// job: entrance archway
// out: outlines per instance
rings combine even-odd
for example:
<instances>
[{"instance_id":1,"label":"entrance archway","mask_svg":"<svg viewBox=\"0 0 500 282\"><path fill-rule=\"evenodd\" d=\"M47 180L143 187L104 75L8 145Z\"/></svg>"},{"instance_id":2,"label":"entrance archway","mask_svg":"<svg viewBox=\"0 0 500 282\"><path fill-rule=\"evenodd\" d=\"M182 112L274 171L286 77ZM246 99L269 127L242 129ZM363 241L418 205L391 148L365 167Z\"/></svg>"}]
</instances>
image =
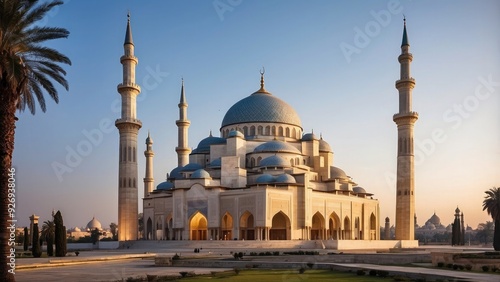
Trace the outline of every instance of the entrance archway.
<instances>
[{"instance_id":1,"label":"entrance archway","mask_svg":"<svg viewBox=\"0 0 500 282\"><path fill-rule=\"evenodd\" d=\"M240 239L247 240L254 240L255 238L254 223L254 216L249 211L245 211L240 218Z\"/></svg>"},{"instance_id":2,"label":"entrance archway","mask_svg":"<svg viewBox=\"0 0 500 282\"><path fill-rule=\"evenodd\" d=\"M338 216L335 212L332 212L332 213L329 218L329 232L330 238L334 240L338 240L341 239L340 236L340 230L341 232L340 224L340 220Z\"/></svg>"},{"instance_id":3,"label":"entrance archway","mask_svg":"<svg viewBox=\"0 0 500 282\"><path fill-rule=\"evenodd\" d=\"M376 218L374 214L372 213L370 217L370 240L376 240Z\"/></svg>"},{"instance_id":4,"label":"entrance archway","mask_svg":"<svg viewBox=\"0 0 500 282\"><path fill-rule=\"evenodd\" d=\"M192 217L189 224L190 228L190 240L206 240L207 238L207 220L205 216L199 212L196 212Z\"/></svg>"},{"instance_id":5,"label":"entrance archway","mask_svg":"<svg viewBox=\"0 0 500 282\"><path fill-rule=\"evenodd\" d=\"M349 217L346 216L344 219L343 239L348 240L352 239L351 238L351 222L349 218Z\"/></svg>"},{"instance_id":6,"label":"entrance archway","mask_svg":"<svg viewBox=\"0 0 500 282\"><path fill-rule=\"evenodd\" d=\"M147 226L146 229L146 239L149 240L154 240L154 238L152 238L152 233L153 235L152 230L153 232L152 227L152 222L151 218L148 218L146 226Z\"/></svg>"},{"instance_id":7,"label":"entrance archway","mask_svg":"<svg viewBox=\"0 0 500 282\"><path fill-rule=\"evenodd\" d=\"M281 211L280 210L272 219L272 226L270 230L269 239L272 240L288 240L289 238L290 232L288 231L290 228L290 221L288 217Z\"/></svg>"},{"instance_id":8,"label":"entrance archway","mask_svg":"<svg viewBox=\"0 0 500 282\"><path fill-rule=\"evenodd\" d=\"M310 239L312 240L316 240L323 239L325 227L324 221L324 217L318 212L317 212L313 215L312 219L311 234Z\"/></svg>"},{"instance_id":9,"label":"entrance archway","mask_svg":"<svg viewBox=\"0 0 500 282\"><path fill-rule=\"evenodd\" d=\"M225 240L232 240L233 219L233 218L227 211L222 218L221 226L222 232L222 239Z\"/></svg>"}]
</instances>

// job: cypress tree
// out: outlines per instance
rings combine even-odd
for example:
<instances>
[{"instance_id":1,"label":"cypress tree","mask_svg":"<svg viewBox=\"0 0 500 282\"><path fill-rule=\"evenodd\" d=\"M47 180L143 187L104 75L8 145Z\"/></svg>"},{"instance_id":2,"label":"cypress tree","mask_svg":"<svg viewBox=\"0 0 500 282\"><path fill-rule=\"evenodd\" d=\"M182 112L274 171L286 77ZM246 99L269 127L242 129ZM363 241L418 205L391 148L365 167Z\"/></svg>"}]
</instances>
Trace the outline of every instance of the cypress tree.
<instances>
[{"instance_id":1,"label":"cypress tree","mask_svg":"<svg viewBox=\"0 0 500 282\"><path fill-rule=\"evenodd\" d=\"M28 250L29 244L29 238L28 229L26 226L24 229L24 241L23 250L26 251Z\"/></svg>"},{"instance_id":2,"label":"cypress tree","mask_svg":"<svg viewBox=\"0 0 500 282\"><path fill-rule=\"evenodd\" d=\"M63 224L63 220L60 211L59 211L55 214L54 218L55 230L55 241L56 251L55 255L58 257L64 257L66 254L66 234L65 227Z\"/></svg>"},{"instance_id":3,"label":"cypress tree","mask_svg":"<svg viewBox=\"0 0 500 282\"><path fill-rule=\"evenodd\" d=\"M32 240L33 244L32 249L32 253L33 257L40 257L42 253L41 250L39 236L38 228L38 224L36 222L33 226L33 234Z\"/></svg>"}]
</instances>

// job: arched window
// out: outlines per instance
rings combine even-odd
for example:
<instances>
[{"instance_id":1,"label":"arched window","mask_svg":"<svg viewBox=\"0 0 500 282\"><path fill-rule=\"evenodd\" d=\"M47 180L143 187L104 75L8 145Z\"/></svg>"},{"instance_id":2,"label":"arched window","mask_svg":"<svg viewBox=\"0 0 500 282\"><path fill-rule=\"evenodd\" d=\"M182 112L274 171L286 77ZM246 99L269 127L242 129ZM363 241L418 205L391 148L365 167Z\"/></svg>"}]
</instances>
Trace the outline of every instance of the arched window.
<instances>
[{"instance_id":1,"label":"arched window","mask_svg":"<svg viewBox=\"0 0 500 282\"><path fill-rule=\"evenodd\" d=\"M284 136L284 133L283 128L281 125L278 129L278 136Z\"/></svg>"},{"instance_id":2,"label":"arched window","mask_svg":"<svg viewBox=\"0 0 500 282\"><path fill-rule=\"evenodd\" d=\"M243 129L244 136L248 136L248 127L246 126L244 126Z\"/></svg>"},{"instance_id":3,"label":"arched window","mask_svg":"<svg viewBox=\"0 0 500 282\"><path fill-rule=\"evenodd\" d=\"M255 136L255 126L251 126L250 129L250 134L251 136Z\"/></svg>"},{"instance_id":4,"label":"arched window","mask_svg":"<svg viewBox=\"0 0 500 282\"><path fill-rule=\"evenodd\" d=\"M132 161L132 149L129 145L128 150L128 161Z\"/></svg>"},{"instance_id":5,"label":"arched window","mask_svg":"<svg viewBox=\"0 0 500 282\"><path fill-rule=\"evenodd\" d=\"M258 126L257 133L259 135L263 135L263 126Z\"/></svg>"},{"instance_id":6,"label":"arched window","mask_svg":"<svg viewBox=\"0 0 500 282\"><path fill-rule=\"evenodd\" d=\"M136 162L136 149L137 148L133 147L133 162Z\"/></svg>"},{"instance_id":7,"label":"arched window","mask_svg":"<svg viewBox=\"0 0 500 282\"><path fill-rule=\"evenodd\" d=\"M286 136L286 137L290 137L290 129L288 126L285 131L286 133L285 132Z\"/></svg>"}]
</instances>

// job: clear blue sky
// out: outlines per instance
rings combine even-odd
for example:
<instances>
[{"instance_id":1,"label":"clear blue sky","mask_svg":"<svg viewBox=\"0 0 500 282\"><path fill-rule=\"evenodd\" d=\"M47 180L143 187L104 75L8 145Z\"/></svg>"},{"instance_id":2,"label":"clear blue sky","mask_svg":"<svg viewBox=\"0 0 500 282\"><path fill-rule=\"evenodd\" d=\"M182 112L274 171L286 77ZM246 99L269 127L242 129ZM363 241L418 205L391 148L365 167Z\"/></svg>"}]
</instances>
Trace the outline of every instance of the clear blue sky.
<instances>
[{"instance_id":1,"label":"clear blue sky","mask_svg":"<svg viewBox=\"0 0 500 282\"><path fill-rule=\"evenodd\" d=\"M407 19L408 34L413 56L412 75L417 81L413 94L413 109L421 115L415 126L416 148L416 212L420 226L436 211L445 225L451 223L457 204L465 214L465 222L475 228L477 224L491 219L481 209L484 191L500 184L500 33L500 1L254 1L244 0L188 1L68 1L41 23L66 28L72 33L68 39L49 43L72 59L73 65L67 68L70 91L60 90L60 104L48 102L47 113L19 113L13 164L17 170L17 215L20 226L28 225L29 214L39 214L42 221L50 219L51 209L62 210L66 227L83 226L94 216L105 226L117 221L118 132L113 123L119 116L115 106L120 97L115 88L122 78L121 57L127 19L126 14L130 9L133 37L139 62L136 78L142 89L138 104L138 117L144 125L139 134L139 179L144 177L144 141L149 129L154 141L155 185L163 181L166 173L176 166L176 125L181 79L184 76L190 121L189 144L193 148L212 130L217 137L223 116L230 106L259 88L259 70L265 65L266 89L293 106L300 115L305 132L321 133L333 148L335 165L343 169L359 184L380 200L381 218L395 219L396 126L391 116L398 111L398 92L393 85L399 76L398 56L400 52L404 13ZM57 176L53 167L55 162L72 170ZM81 159L67 158L70 151L79 149ZM86 133L98 131L103 137L89 140ZM144 193L140 184L139 197Z\"/></svg>"}]
</instances>

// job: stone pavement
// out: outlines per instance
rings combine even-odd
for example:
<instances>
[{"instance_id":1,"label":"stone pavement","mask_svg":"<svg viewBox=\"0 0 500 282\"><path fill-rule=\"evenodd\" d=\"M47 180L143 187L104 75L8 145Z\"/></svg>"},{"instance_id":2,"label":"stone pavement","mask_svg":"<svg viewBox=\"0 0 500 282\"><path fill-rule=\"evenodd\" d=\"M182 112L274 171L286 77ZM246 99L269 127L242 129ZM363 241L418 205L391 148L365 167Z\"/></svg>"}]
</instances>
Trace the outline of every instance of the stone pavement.
<instances>
[{"instance_id":1,"label":"stone pavement","mask_svg":"<svg viewBox=\"0 0 500 282\"><path fill-rule=\"evenodd\" d=\"M171 267L154 267L154 253L150 253L144 250L134 250L114 250L81 252L78 258L74 255L62 258L20 258L16 260L16 281L20 282L49 281L123 281L130 277L153 275L171 275L180 276L179 271L191 271L197 274L208 274L214 271L222 271L231 270L234 266L229 262L220 264L223 261L218 261L218 267L212 267L216 264L199 265L184 267L177 266ZM366 263L342 262L325 261L330 257L341 257L337 256L323 256L315 262L317 268L333 268L341 270L375 269L388 271L393 275L409 275L415 279L426 277L427 280L435 280L447 277L453 280L468 281L500 281L500 275L493 274L418 267L382 265ZM276 257L257 257L253 262L268 264L267 268L275 264L303 264L305 262L299 260L295 263L291 261ZM171 255L182 250L161 250L161 255ZM223 250L224 256L229 256L229 251ZM281 265L276 268L283 268L285 265ZM193 255L191 250L188 254Z\"/></svg>"}]
</instances>

